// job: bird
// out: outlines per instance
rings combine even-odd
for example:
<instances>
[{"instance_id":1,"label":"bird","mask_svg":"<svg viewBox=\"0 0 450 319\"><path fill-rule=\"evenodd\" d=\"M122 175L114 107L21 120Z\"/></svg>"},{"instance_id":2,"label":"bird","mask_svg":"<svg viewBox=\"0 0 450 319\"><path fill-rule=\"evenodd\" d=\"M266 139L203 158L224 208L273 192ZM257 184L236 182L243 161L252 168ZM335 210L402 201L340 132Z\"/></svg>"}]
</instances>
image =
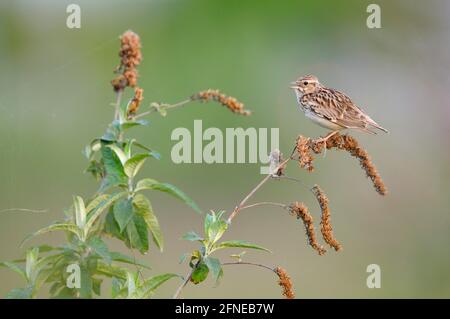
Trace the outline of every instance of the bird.
<instances>
[{"instance_id":1,"label":"bird","mask_svg":"<svg viewBox=\"0 0 450 319\"><path fill-rule=\"evenodd\" d=\"M294 89L300 109L304 112L305 116L317 124L332 131L324 137L318 140L324 143L331 137L340 131L346 129L354 129L368 133L376 134L376 130L380 130L388 134L388 131L376 122L361 109L345 94L337 90L325 87L321 84L316 76L312 75L307 75L299 78L295 81L291 83L291 89Z\"/></svg>"}]
</instances>

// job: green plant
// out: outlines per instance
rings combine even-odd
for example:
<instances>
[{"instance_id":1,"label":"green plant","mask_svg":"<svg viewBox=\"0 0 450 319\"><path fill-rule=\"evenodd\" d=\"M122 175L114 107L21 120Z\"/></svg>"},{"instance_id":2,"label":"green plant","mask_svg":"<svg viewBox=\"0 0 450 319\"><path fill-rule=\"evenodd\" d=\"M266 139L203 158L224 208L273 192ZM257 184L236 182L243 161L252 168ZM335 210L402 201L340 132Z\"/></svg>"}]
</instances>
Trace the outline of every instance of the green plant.
<instances>
[{"instance_id":1,"label":"green plant","mask_svg":"<svg viewBox=\"0 0 450 319\"><path fill-rule=\"evenodd\" d=\"M196 93L186 100L173 104L151 102L148 111L139 112L143 97L143 89L137 87L137 66L141 63L140 39L135 33L128 31L121 36L120 63L112 83L116 95L114 118L103 135L93 140L83 151L89 163L86 171L101 183L96 193L87 200L75 195L71 207L64 212L65 218L39 230L24 239L22 245L36 236L56 231L63 232L67 238L63 244L53 247L47 245L33 246L26 251L25 258L0 264L18 273L25 281L24 288L15 288L7 294L6 298L35 298L44 285L48 288L50 296L56 298L90 298L103 295L101 291L102 284L106 279L111 280L112 287L110 297L115 298L150 298L161 285L172 278L181 277L182 281L173 297L178 298L187 283L200 284L210 276L217 284L224 275L223 267L231 265L249 265L269 270L278 277L278 283L283 289L282 294L287 298L294 298L291 280L283 268L243 261L244 252L230 254L233 262L222 261L214 254L219 250L235 248L271 252L262 246L240 240L222 240L237 215L243 210L264 205L280 207L303 221L309 243L321 256L327 251L318 243L315 233L313 217L303 203L296 202L289 204L266 201L246 204L268 180L290 180L305 186L315 197L322 213L321 224L322 239L337 252L343 247L334 237L331 224L328 198L319 186L308 187L300 181L284 174L289 161L297 160L300 166L312 172L314 159L311 153L319 154L324 150L334 148L347 151L358 160L380 195L386 194L386 189L368 154L352 137L336 134L324 143L319 139L315 140L299 136L289 157L285 160L277 149L270 153L270 173L259 182L225 218L225 211L207 213L204 218L202 235L192 231L184 235L183 239L198 243L199 247L192 252L184 255L182 261L189 260L189 272L183 277L170 273L155 275L149 278L143 278L141 269L150 267L132 257L110 250L104 238L112 237L122 242L130 249L145 254L150 250L150 236L157 249L163 251L164 241L158 221L146 191L157 191L166 193L182 201L195 211L201 213L199 206L183 192L173 185L150 178L140 178L139 174L147 159L160 160L160 154L126 134L131 128L149 125L142 117L155 113L165 116L169 110L197 101L204 102L215 101L237 114L250 115L242 103L215 90L207 90ZM134 88L134 95L128 103L122 103L123 92L128 88Z\"/></svg>"},{"instance_id":2,"label":"green plant","mask_svg":"<svg viewBox=\"0 0 450 319\"><path fill-rule=\"evenodd\" d=\"M125 135L131 128L149 125L141 118L154 112L166 115L167 110L196 100L207 101L209 97L195 95L185 101L175 104L151 103L149 111L138 113L143 97L143 90L137 86L137 66L141 63L140 39L135 33L128 31L121 35L120 64L115 71L117 75L112 82L116 97L113 121L102 136L93 140L83 151L89 162L86 172L92 174L100 183L98 190L90 199L86 200L79 196L74 197L72 206L65 211L65 218L39 230L24 239L22 245L36 236L57 231L63 232L66 236L66 242L57 247L43 246L36 246L26 250L26 258L0 264L15 271L23 277L26 283L25 288L16 288L7 294L7 298L34 298L43 285L48 285L50 297L58 298L90 298L96 295L100 296L102 283L107 278L112 280L112 288L111 296L115 298L149 298L162 283L178 275L167 273L144 279L140 278L140 268L149 268L146 264L136 261L134 257L110 251L103 238L113 237L121 241L129 248L144 253L150 251L149 234L158 250L163 251L164 242L159 223L152 207L150 199L144 193L148 191L164 192L184 202L196 212L202 213L196 203L174 185L149 178L138 179L139 172L147 160L160 158L160 154L134 139ZM68 270L72 264L80 267L80 280L79 287L69 288L68 283L71 279L71 274ZM242 104L215 91L223 98L219 102L236 112L242 111ZM134 97L127 103L122 103L123 93L127 87L134 88ZM138 271L132 271L123 264L133 265Z\"/></svg>"}]
</instances>

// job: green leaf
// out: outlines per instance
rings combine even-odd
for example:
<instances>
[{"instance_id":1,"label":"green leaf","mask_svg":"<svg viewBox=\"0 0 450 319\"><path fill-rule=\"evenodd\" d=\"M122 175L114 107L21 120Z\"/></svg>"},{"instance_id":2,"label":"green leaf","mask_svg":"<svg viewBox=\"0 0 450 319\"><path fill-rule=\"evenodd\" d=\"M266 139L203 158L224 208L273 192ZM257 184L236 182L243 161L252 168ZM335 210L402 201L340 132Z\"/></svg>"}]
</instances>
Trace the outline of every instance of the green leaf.
<instances>
[{"instance_id":1,"label":"green leaf","mask_svg":"<svg viewBox=\"0 0 450 319\"><path fill-rule=\"evenodd\" d=\"M128 270L128 268L111 265L109 265L103 262L99 261L97 264L95 271L96 273L104 275L108 277L115 277L124 280L126 280L127 276L126 274Z\"/></svg>"},{"instance_id":2,"label":"green leaf","mask_svg":"<svg viewBox=\"0 0 450 319\"><path fill-rule=\"evenodd\" d=\"M126 228L128 224L132 219L134 214L133 211L132 201L129 199L121 199L116 202L113 207L114 217L119 226L121 232Z\"/></svg>"},{"instance_id":3,"label":"green leaf","mask_svg":"<svg viewBox=\"0 0 450 319\"><path fill-rule=\"evenodd\" d=\"M102 295L101 294L101 285L103 281L103 280L98 278L94 278L92 279L93 285L92 290L94 291L92 292L98 296Z\"/></svg>"},{"instance_id":4,"label":"green leaf","mask_svg":"<svg viewBox=\"0 0 450 319\"><path fill-rule=\"evenodd\" d=\"M86 212L89 213L96 208L103 202L112 196L109 194L101 194L90 201L86 207Z\"/></svg>"},{"instance_id":5,"label":"green leaf","mask_svg":"<svg viewBox=\"0 0 450 319\"><path fill-rule=\"evenodd\" d=\"M112 257L107 246L104 242L100 237L94 237L88 241L87 244L97 255L104 259L106 263L111 264L112 260Z\"/></svg>"},{"instance_id":6,"label":"green leaf","mask_svg":"<svg viewBox=\"0 0 450 319\"><path fill-rule=\"evenodd\" d=\"M135 292L136 290L136 286L138 282L138 279L137 274L136 274L129 271L127 273L127 282L128 296L132 296Z\"/></svg>"},{"instance_id":7,"label":"green leaf","mask_svg":"<svg viewBox=\"0 0 450 319\"><path fill-rule=\"evenodd\" d=\"M33 288L34 287L30 286L26 288L16 288L12 289L10 292L9 291L5 297L7 299L31 299L33 294Z\"/></svg>"},{"instance_id":8,"label":"green leaf","mask_svg":"<svg viewBox=\"0 0 450 319\"><path fill-rule=\"evenodd\" d=\"M137 174L142 166L146 160L146 159L151 155L143 153L145 154L138 154L127 160L124 165L124 169L125 173L128 177L132 178L137 175Z\"/></svg>"},{"instance_id":9,"label":"green leaf","mask_svg":"<svg viewBox=\"0 0 450 319\"><path fill-rule=\"evenodd\" d=\"M95 139L88 145L86 145L84 151L83 149L83 153L88 160L90 160L97 151L100 150L101 144L101 143L100 139Z\"/></svg>"},{"instance_id":10,"label":"green leaf","mask_svg":"<svg viewBox=\"0 0 450 319\"><path fill-rule=\"evenodd\" d=\"M205 263L201 262L197 265L191 276L191 282L195 283L193 284L198 284L205 280L207 277L209 272L209 268L208 267Z\"/></svg>"},{"instance_id":11,"label":"green leaf","mask_svg":"<svg viewBox=\"0 0 450 319\"><path fill-rule=\"evenodd\" d=\"M125 241L125 237L124 236L120 231L119 225L118 224L114 217L113 208L114 207L110 207L110 209L105 218L105 232L116 238L120 240Z\"/></svg>"},{"instance_id":12,"label":"green leaf","mask_svg":"<svg viewBox=\"0 0 450 319\"><path fill-rule=\"evenodd\" d=\"M126 185L127 181L127 178L125 174L123 169L123 165L118 157L108 145L103 144L101 148L102 159L104 163L106 176L104 178L100 187L99 192L101 193L112 187L122 185Z\"/></svg>"},{"instance_id":13,"label":"green leaf","mask_svg":"<svg viewBox=\"0 0 450 319\"><path fill-rule=\"evenodd\" d=\"M97 205L95 210L92 210L91 214L88 215L88 220L86 225L86 229L89 230L97 219L103 212L106 209L113 203L119 199L127 194L127 192L120 192L113 195L110 195L102 201ZM95 198L94 201L96 200Z\"/></svg>"},{"instance_id":14,"label":"green leaf","mask_svg":"<svg viewBox=\"0 0 450 319\"><path fill-rule=\"evenodd\" d=\"M136 186L136 192L144 190L156 190L160 191L165 192L183 201L197 212L200 213L202 212L195 202L191 199L183 192L176 187L170 184L166 183L161 183L153 179L147 178L139 181Z\"/></svg>"},{"instance_id":15,"label":"green leaf","mask_svg":"<svg viewBox=\"0 0 450 319\"><path fill-rule=\"evenodd\" d=\"M75 196L74 198L75 218L76 225L82 230L84 229L86 222L86 210L85 205L83 199L79 196Z\"/></svg>"},{"instance_id":16,"label":"green leaf","mask_svg":"<svg viewBox=\"0 0 450 319\"><path fill-rule=\"evenodd\" d=\"M272 252L268 249L261 246L250 243L246 241L234 240L230 241L224 241L218 244L214 247L214 251L215 250L226 248L246 248L260 250L265 251L270 253Z\"/></svg>"},{"instance_id":17,"label":"green leaf","mask_svg":"<svg viewBox=\"0 0 450 319\"><path fill-rule=\"evenodd\" d=\"M212 275L215 281L217 285L219 281L221 276L223 276L223 272L221 264L218 258L207 257L205 258L204 259L204 263L206 264Z\"/></svg>"},{"instance_id":18,"label":"green leaf","mask_svg":"<svg viewBox=\"0 0 450 319\"><path fill-rule=\"evenodd\" d=\"M201 237L196 233L197 232L191 231L187 233L182 237L182 239L190 241L202 241L205 239Z\"/></svg>"},{"instance_id":19,"label":"green leaf","mask_svg":"<svg viewBox=\"0 0 450 319\"><path fill-rule=\"evenodd\" d=\"M71 299L76 298L75 292L76 294L76 289L72 289L67 287L63 287L58 293L55 297L57 299Z\"/></svg>"},{"instance_id":20,"label":"green leaf","mask_svg":"<svg viewBox=\"0 0 450 319\"><path fill-rule=\"evenodd\" d=\"M168 274L163 274L155 276L149 278L144 281L140 288L141 292L143 298L148 298L149 295L154 292L157 288L170 279L178 276L177 274L167 273Z\"/></svg>"},{"instance_id":21,"label":"green leaf","mask_svg":"<svg viewBox=\"0 0 450 319\"><path fill-rule=\"evenodd\" d=\"M145 221L143 217L138 215L134 215L132 221L128 224L126 229L128 241L128 245L130 248L134 248L138 249L141 253L147 252L149 248L148 241L148 235L147 226Z\"/></svg>"},{"instance_id":22,"label":"green leaf","mask_svg":"<svg viewBox=\"0 0 450 319\"><path fill-rule=\"evenodd\" d=\"M41 229L32 234L27 236L22 242L20 246L22 247L27 241L36 236L46 233L54 231L60 231L60 230L68 232L73 234L77 236L81 241L83 237L78 226L72 223L56 223Z\"/></svg>"},{"instance_id":23,"label":"green leaf","mask_svg":"<svg viewBox=\"0 0 450 319\"><path fill-rule=\"evenodd\" d=\"M26 263L25 265L26 275L30 283L34 283L35 275L36 275L36 271L35 267L39 257L39 249L35 247L36 248L29 249L26 253Z\"/></svg>"},{"instance_id":24,"label":"green leaf","mask_svg":"<svg viewBox=\"0 0 450 319\"><path fill-rule=\"evenodd\" d=\"M121 124L122 129L124 130L137 126L146 126L150 123L148 121L144 120L138 120L134 121L128 121Z\"/></svg>"},{"instance_id":25,"label":"green leaf","mask_svg":"<svg viewBox=\"0 0 450 319\"><path fill-rule=\"evenodd\" d=\"M24 267L11 262L1 262L0 265L1 267L5 267L17 273L26 281L27 281L27 276Z\"/></svg>"},{"instance_id":26,"label":"green leaf","mask_svg":"<svg viewBox=\"0 0 450 319\"><path fill-rule=\"evenodd\" d=\"M136 209L136 213L140 216L142 216L146 224L152 235L154 242L161 252L163 249L163 238L158 220L154 213L150 202L145 196L141 194L137 194L134 199L133 203Z\"/></svg>"},{"instance_id":27,"label":"green leaf","mask_svg":"<svg viewBox=\"0 0 450 319\"><path fill-rule=\"evenodd\" d=\"M92 277L88 268L84 266L81 266L80 269L81 269L80 274L80 297L83 298L91 298L92 296L92 291L93 286Z\"/></svg>"},{"instance_id":28,"label":"green leaf","mask_svg":"<svg viewBox=\"0 0 450 319\"><path fill-rule=\"evenodd\" d=\"M120 280L115 277L112 277L111 292L111 296L112 298L116 298L118 295L122 287L122 284Z\"/></svg>"},{"instance_id":29,"label":"green leaf","mask_svg":"<svg viewBox=\"0 0 450 319\"><path fill-rule=\"evenodd\" d=\"M207 237L211 243L215 243L216 242L221 238L228 227L228 224L224 221L215 217L211 218L209 218L207 222L205 219L205 230Z\"/></svg>"},{"instance_id":30,"label":"green leaf","mask_svg":"<svg viewBox=\"0 0 450 319\"><path fill-rule=\"evenodd\" d=\"M128 159L128 158L125 153L121 148L114 144L110 144L106 146L111 149L113 151L120 161L122 165L126 165L125 164Z\"/></svg>"},{"instance_id":31,"label":"green leaf","mask_svg":"<svg viewBox=\"0 0 450 319\"><path fill-rule=\"evenodd\" d=\"M110 255L113 261L115 261L129 264L141 267L148 269L152 269L149 266L141 262L140 262L133 257L128 256L124 254L117 252L111 252Z\"/></svg>"}]
</instances>

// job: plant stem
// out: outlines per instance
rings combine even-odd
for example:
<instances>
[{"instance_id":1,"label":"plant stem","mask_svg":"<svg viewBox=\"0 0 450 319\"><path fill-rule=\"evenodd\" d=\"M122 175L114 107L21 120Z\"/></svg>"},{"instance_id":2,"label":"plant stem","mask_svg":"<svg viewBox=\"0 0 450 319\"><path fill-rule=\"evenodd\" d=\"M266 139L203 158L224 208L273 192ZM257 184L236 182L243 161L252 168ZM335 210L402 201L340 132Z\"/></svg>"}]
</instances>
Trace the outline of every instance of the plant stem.
<instances>
[{"instance_id":1,"label":"plant stem","mask_svg":"<svg viewBox=\"0 0 450 319\"><path fill-rule=\"evenodd\" d=\"M250 265L259 267L270 270L271 271L275 273L275 270L272 268L268 266L262 264L249 262L227 262L229 263L224 263L220 264L223 266L228 265Z\"/></svg>"},{"instance_id":2,"label":"plant stem","mask_svg":"<svg viewBox=\"0 0 450 319\"><path fill-rule=\"evenodd\" d=\"M196 267L193 267L190 271L186 276L183 282L177 289L174 295L173 294L173 299L178 299L184 287L188 284L191 279L193 273Z\"/></svg>"},{"instance_id":3,"label":"plant stem","mask_svg":"<svg viewBox=\"0 0 450 319\"><path fill-rule=\"evenodd\" d=\"M231 223L232 219L236 216L248 200L266 183L272 176L273 175L269 174L268 175L264 177L262 181L251 190L250 192L235 208L229 217L227 221L229 223ZM276 171L277 171L282 167L289 161L290 161L292 157L292 153L291 156L280 164L279 164L275 170Z\"/></svg>"},{"instance_id":4,"label":"plant stem","mask_svg":"<svg viewBox=\"0 0 450 319\"><path fill-rule=\"evenodd\" d=\"M241 207L241 210L258 206L268 205L272 206L276 206L284 208L286 208L289 206L287 205L282 203L272 202L259 202L257 203L256 203L248 205Z\"/></svg>"},{"instance_id":5,"label":"plant stem","mask_svg":"<svg viewBox=\"0 0 450 319\"><path fill-rule=\"evenodd\" d=\"M174 104L159 104L164 106L166 110L178 107L183 106L193 101L190 99L188 99ZM134 115L134 119L137 119L153 113L157 111L157 107L152 107L152 109L148 111L141 113L135 116Z\"/></svg>"},{"instance_id":6,"label":"plant stem","mask_svg":"<svg viewBox=\"0 0 450 319\"><path fill-rule=\"evenodd\" d=\"M114 120L118 120L119 119L120 109L120 104L123 92L123 90L120 90L116 92L115 112L114 116Z\"/></svg>"}]
</instances>

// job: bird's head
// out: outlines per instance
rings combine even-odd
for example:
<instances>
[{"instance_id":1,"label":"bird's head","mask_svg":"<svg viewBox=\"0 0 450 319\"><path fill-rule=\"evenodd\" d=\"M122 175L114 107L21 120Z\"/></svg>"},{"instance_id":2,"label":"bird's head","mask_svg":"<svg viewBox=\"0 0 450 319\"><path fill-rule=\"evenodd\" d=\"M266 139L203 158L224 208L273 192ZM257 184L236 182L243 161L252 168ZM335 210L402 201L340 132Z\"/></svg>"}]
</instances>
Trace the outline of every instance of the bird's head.
<instances>
[{"instance_id":1,"label":"bird's head","mask_svg":"<svg viewBox=\"0 0 450 319\"><path fill-rule=\"evenodd\" d=\"M291 88L298 91L302 94L307 94L314 93L320 86L320 82L319 82L317 77L313 75L309 75L301 77L294 82L291 83Z\"/></svg>"}]
</instances>

